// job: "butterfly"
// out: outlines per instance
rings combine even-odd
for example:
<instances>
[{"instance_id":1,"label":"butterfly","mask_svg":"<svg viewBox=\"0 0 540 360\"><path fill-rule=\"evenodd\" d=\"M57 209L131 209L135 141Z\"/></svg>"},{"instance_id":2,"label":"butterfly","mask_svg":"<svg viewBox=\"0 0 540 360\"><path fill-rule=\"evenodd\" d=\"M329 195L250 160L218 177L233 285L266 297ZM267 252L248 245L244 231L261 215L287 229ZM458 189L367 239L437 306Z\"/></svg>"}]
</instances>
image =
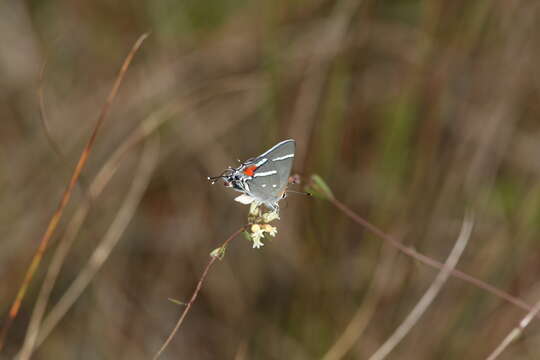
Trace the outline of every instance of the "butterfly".
<instances>
[{"instance_id":1,"label":"butterfly","mask_svg":"<svg viewBox=\"0 0 540 360\"><path fill-rule=\"evenodd\" d=\"M234 168L230 167L221 174L214 177L208 177L208 180L213 184L220 179L224 179L224 185L242 193L243 194L234 199L242 204L250 204L255 201L262 204L275 211L279 210L278 202L285 197L288 183L295 155L295 142L292 138L278 143L259 156L247 160L241 163L240 167Z\"/></svg>"}]
</instances>

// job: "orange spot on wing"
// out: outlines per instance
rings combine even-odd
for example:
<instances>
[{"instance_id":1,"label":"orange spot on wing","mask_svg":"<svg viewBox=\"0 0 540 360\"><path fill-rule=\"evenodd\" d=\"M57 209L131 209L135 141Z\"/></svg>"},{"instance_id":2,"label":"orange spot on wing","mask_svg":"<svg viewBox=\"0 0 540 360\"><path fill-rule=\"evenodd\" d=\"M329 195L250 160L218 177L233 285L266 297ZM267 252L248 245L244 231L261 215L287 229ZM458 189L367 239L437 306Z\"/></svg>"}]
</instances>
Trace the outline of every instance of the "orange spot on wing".
<instances>
[{"instance_id":1,"label":"orange spot on wing","mask_svg":"<svg viewBox=\"0 0 540 360\"><path fill-rule=\"evenodd\" d=\"M253 176L254 175L254 171L258 168L254 165L248 167L243 171L244 173L245 174L249 176Z\"/></svg>"}]
</instances>

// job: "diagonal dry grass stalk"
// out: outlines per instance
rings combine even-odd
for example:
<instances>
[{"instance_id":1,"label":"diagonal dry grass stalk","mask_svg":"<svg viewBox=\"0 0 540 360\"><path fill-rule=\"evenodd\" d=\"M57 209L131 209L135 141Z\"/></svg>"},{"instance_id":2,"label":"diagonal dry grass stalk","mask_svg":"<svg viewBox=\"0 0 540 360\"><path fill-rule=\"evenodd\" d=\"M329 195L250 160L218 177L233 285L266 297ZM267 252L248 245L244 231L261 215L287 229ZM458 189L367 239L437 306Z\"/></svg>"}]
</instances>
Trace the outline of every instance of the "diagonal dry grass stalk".
<instances>
[{"instance_id":1,"label":"diagonal dry grass stalk","mask_svg":"<svg viewBox=\"0 0 540 360\"><path fill-rule=\"evenodd\" d=\"M381 360L386 358L390 353L402 340L419 320L433 302L450 276L452 271L457 264L470 238L474 223L473 217L471 213L467 212L463 221L462 228L453 248L450 253L443 267L420 300L409 314L393 333L373 355L368 359L373 360Z\"/></svg>"},{"instance_id":2,"label":"diagonal dry grass stalk","mask_svg":"<svg viewBox=\"0 0 540 360\"><path fill-rule=\"evenodd\" d=\"M361 217L336 198L328 195L327 199L339 210L356 223L362 226L377 237L385 241L403 253L426 265L440 270L444 268L444 264L428 256L422 254L414 249L403 244L391 236L381 230ZM498 288L468 274L456 269L452 269L451 276L458 278L470 284L512 304L517 307L528 312L532 310L532 306L523 300L512 295ZM538 313L536 316L539 317Z\"/></svg>"},{"instance_id":3,"label":"diagonal dry grass stalk","mask_svg":"<svg viewBox=\"0 0 540 360\"><path fill-rule=\"evenodd\" d=\"M65 259L75 240L91 208L91 204L102 192L112 178L125 155L136 145L151 134L162 124L170 118L170 113L179 110L180 106L170 106L153 114L147 119L136 129L132 132L110 157L98 173L90 185L88 194L79 205L68 225L65 232L58 245L52 259L32 313L29 326L24 340L23 349L39 346L54 327L47 327L47 331L40 331L41 323L47 307L50 295L55 284ZM36 336L39 332L39 338Z\"/></svg>"},{"instance_id":4,"label":"diagonal dry grass stalk","mask_svg":"<svg viewBox=\"0 0 540 360\"><path fill-rule=\"evenodd\" d=\"M175 326L161 347L156 353L153 358L153 360L158 359L170 343L175 335L178 331L188 313L189 312L199 293L211 267L217 259L220 259L220 255L211 255L210 259L205 268L188 303L186 305ZM232 234L222 243L218 249L220 249L219 252L223 253L229 242L235 238L246 229L246 226L242 226Z\"/></svg>"},{"instance_id":5,"label":"diagonal dry grass stalk","mask_svg":"<svg viewBox=\"0 0 540 360\"><path fill-rule=\"evenodd\" d=\"M394 247L386 246L381 249L382 253L377 257L380 259L377 263L377 268L371 281L370 288L364 299L341 334L324 355L321 360L338 360L344 357L348 353L365 331L377 309L377 305L383 294L384 285L380 284L386 284L392 273L387 271L393 264L398 253Z\"/></svg>"},{"instance_id":6,"label":"diagonal dry grass stalk","mask_svg":"<svg viewBox=\"0 0 540 360\"><path fill-rule=\"evenodd\" d=\"M68 289L46 318L41 329L39 329L39 333L34 334L34 340L37 345L41 344L46 337L77 300L95 276L109 256L112 251L117 244L132 219L146 189L158 161L159 149L159 143L158 138L148 138L145 149L131 187L114 220L90 257L87 263L77 276Z\"/></svg>"},{"instance_id":7,"label":"diagonal dry grass stalk","mask_svg":"<svg viewBox=\"0 0 540 360\"><path fill-rule=\"evenodd\" d=\"M45 59L42 65L39 76L38 83L39 83L37 93L39 108L41 124L42 124L45 136L49 144L53 150L58 156L63 158L65 157L57 143L54 139L51 132L49 125L48 118L46 113L44 95L44 78L45 70L47 66L47 59Z\"/></svg>"},{"instance_id":8,"label":"diagonal dry grass stalk","mask_svg":"<svg viewBox=\"0 0 540 360\"><path fill-rule=\"evenodd\" d=\"M18 313L27 290L40 264L48 244L54 233L62 216L63 212L71 197L74 188L85 166L97 137L99 131L109 112L111 106L117 94L124 77L135 54L149 34L143 34L137 40L131 49L123 63L112 88L101 111L93 131L86 145L83 150L57 208L50 220L46 230L40 240L39 245L26 272L20 288L10 308L8 316L3 326L0 336L0 351L3 348L7 334L12 324Z\"/></svg>"},{"instance_id":9,"label":"diagonal dry grass stalk","mask_svg":"<svg viewBox=\"0 0 540 360\"><path fill-rule=\"evenodd\" d=\"M135 146L151 134L166 121L170 119L171 115L182 108L180 104L173 104L172 106L168 106L161 110L154 113L142 122L140 126L134 130L116 150L102 167L89 186L88 195L78 204L78 208L68 224L66 230L57 247L52 259L32 313L30 324L27 331L23 347L24 348L28 342L33 342L32 338L39 331L39 327L48 303L48 300L64 261L76 237L90 210L91 204L101 193L112 178L125 155ZM42 343L43 335L38 343Z\"/></svg>"},{"instance_id":10,"label":"diagonal dry grass stalk","mask_svg":"<svg viewBox=\"0 0 540 360\"><path fill-rule=\"evenodd\" d=\"M485 360L494 360L498 358L507 347L519 337L534 318L537 317L540 311L540 301L538 301L531 310L520 322L503 340L497 347Z\"/></svg>"}]
</instances>

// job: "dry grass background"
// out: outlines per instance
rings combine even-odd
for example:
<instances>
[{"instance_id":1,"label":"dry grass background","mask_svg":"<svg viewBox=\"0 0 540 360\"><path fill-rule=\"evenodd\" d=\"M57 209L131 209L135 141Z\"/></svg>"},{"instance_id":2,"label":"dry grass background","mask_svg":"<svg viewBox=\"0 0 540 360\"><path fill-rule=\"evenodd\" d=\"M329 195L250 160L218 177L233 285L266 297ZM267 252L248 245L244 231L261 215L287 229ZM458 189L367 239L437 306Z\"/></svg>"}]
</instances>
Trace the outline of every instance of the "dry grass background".
<instances>
[{"instance_id":1,"label":"dry grass background","mask_svg":"<svg viewBox=\"0 0 540 360\"><path fill-rule=\"evenodd\" d=\"M539 182L540 6L535 0L451 1L304 0L62 1L0 1L0 316L3 323L42 234L63 192L122 62L134 41L144 32L152 31L134 60L60 224L9 334L1 357L12 358L22 347L40 288L60 246L67 239L73 242L52 292L43 327L49 326L71 285L87 275L88 284L47 337L39 336L33 359L116 359L151 358L172 328L182 308L166 299L188 300L213 249L246 222L247 208L232 201L234 194L204 180L240 159L254 156L281 139L293 137L299 145L294 170L302 175L321 174L338 198L368 220L423 253L444 262L459 235L466 207L475 211L475 228L457 267L532 304L540 299L540 187ZM162 358L203 359L340 359L328 353L354 319L353 341L342 359L369 359L399 326L433 282L437 272L396 252L322 200L291 195L283 201L277 238L255 251L242 236L232 242L224 259L215 264L194 307ZM524 311L462 281L450 277L437 298L388 358L395 359L485 359L525 315ZM501 355L500 359L538 359L540 351L538 320L533 320L522 336ZM45 117L40 116L38 93L42 85ZM78 231L72 223L85 212L87 216ZM103 261L103 267L84 270L89 260L92 267ZM40 71L46 59L47 64L41 82Z\"/></svg>"}]
</instances>

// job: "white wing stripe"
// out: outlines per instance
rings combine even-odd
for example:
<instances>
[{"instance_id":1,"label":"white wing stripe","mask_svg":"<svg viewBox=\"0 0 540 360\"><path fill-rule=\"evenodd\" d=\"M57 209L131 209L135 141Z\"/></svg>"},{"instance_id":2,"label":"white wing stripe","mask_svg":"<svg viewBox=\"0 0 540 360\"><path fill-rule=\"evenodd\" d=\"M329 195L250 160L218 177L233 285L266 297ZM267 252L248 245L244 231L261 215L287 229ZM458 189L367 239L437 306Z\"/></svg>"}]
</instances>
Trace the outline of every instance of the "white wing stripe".
<instances>
[{"instance_id":1,"label":"white wing stripe","mask_svg":"<svg viewBox=\"0 0 540 360\"><path fill-rule=\"evenodd\" d=\"M265 156L274 150L286 143L293 142L294 144L294 140L290 139L286 140L285 140L275 145L271 148L262 154L258 156L260 157L264 157Z\"/></svg>"},{"instance_id":2,"label":"white wing stripe","mask_svg":"<svg viewBox=\"0 0 540 360\"><path fill-rule=\"evenodd\" d=\"M287 154L289 155L286 155L272 159L272 161L277 161L284 160L290 158L292 158L296 155L292 154Z\"/></svg>"},{"instance_id":3,"label":"white wing stripe","mask_svg":"<svg viewBox=\"0 0 540 360\"><path fill-rule=\"evenodd\" d=\"M234 199L236 201L246 205L252 203L255 199L246 194L242 194Z\"/></svg>"},{"instance_id":4,"label":"white wing stripe","mask_svg":"<svg viewBox=\"0 0 540 360\"><path fill-rule=\"evenodd\" d=\"M271 171L256 173L252 176L256 177L260 177L272 175L276 174L278 172L275 170L271 170Z\"/></svg>"},{"instance_id":5,"label":"white wing stripe","mask_svg":"<svg viewBox=\"0 0 540 360\"><path fill-rule=\"evenodd\" d=\"M267 162L268 159L266 158L261 159L258 163L255 164L256 167L260 167L262 165Z\"/></svg>"}]
</instances>

